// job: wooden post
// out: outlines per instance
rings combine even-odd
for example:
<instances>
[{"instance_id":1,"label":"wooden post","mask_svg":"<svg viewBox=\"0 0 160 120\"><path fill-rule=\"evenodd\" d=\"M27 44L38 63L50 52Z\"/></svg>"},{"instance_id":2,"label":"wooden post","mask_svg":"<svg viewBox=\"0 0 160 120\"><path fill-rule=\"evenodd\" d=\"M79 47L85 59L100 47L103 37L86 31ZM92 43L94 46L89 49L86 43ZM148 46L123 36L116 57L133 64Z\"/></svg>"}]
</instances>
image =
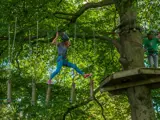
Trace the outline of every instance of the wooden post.
<instances>
[{"instance_id":1,"label":"wooden post","mask_svg":"<svg viewBox=\"0 0 160 120\"><path fill-rule=\"evenodd\" d=\"M94 86L94 81L90 79L90 99L93 100L93 96Z\"/></svg>"},{"instance_id":2,"label":"wooden post","mask_svg":"<svg viewBox=\"0 0 160 120\"><path fill-rule=\"evenodd\" d=\"M7 102L10 103L11 103L11 80L8 80L7 83Z\"/></svg>"},{"instance_id":3,"label":"wooden post","mask_svg":"<svg viewBox=\"0 0 160 120\"><path fill-rule=\"evenodd\" d=\"M75 88L75 84L73 80L72 84L71 95L71 100L70 98L71 103L74 103L76 99Z\"/></svg>"},{"instance_id":4,"label":"wooden post","mask_svg":"<svg viewBox=\"0 0 160 120\"><path fill-rule=\"evenodd\" d=\"M46 104L47 106L49 102L51 97L51 85L49 83L46 95Z\"/></svg>"},{"instance_id":5,"label":"wooden post","mask_svg":"<svg viewBox=\"0 0 160 120\"><path fill-rule=\"evenodd\" d=\"M36 101L36 85L34 80L32 83L32 94L31 105L35 105Z\"/></svg>"}]
</instances>

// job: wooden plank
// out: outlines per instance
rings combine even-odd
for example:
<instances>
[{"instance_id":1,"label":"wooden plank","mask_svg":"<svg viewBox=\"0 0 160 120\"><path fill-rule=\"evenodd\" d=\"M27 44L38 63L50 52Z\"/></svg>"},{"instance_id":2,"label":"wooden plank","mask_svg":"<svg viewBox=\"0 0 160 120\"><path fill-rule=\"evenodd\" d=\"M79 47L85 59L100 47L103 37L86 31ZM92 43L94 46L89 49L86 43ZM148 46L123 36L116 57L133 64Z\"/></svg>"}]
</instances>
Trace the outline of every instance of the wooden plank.
<instances>
[{"instance_id":1,"label":"wooden plank","mask_svg":"<svg viewBox=\"0 0 160 120\"><path fill-rule=\"evenodd\" d=\"M114 75L113 73L113 79L123 78L136 75L141 74L156 74L160 75L160 69L150 68L134 68L136 69L127 70L115 73Z\"/></svg>"},{"instance_id":2,"label":"wooden plank","mask_svg":"<svg viewBox=\"0 0 160 120\"><path fill-rule=\"evenodd\" d=\"M139 71L139 74L151 74L160 75L160 69L155 69L151 68L149 69L145 68L141 68Z\"/></svg>"},{"instance_id":3,"label":"wooden plank","mask_svg":"<svg viewBox=\"0 0 160 120\"><path fill-rule=\"evenodd\" d=\"M106 78L105 80L101 82L100 87L102 87L111 81L111 80L125 77L131 76L137 74L138 74L138 70L141 68L135 68L137 69L128 70L115 73Z\"/></svg>"},{"instance_id":4,"label":"wooden plank","mask_svg":"<svg viewBox=\"0 0 160 120\"><path fill-rule=\"evenodd\" d=\"M142 74L146 75L147 78L147 76L151 77L151 75L160 76L160 69L150 68L136 68L134 69L128 70L115 73L108 77L103 81L101 82L100 86L101 88L105 86L109 86L113 84L121 84L122 81L126 80L126 81L130 80L133 81L133 76L139 78L137 77L143 77L141 76ZM144 78L140 78L142 79Z\"/></svg>"},{"instance_id":5,"label":"wooden plank","mask_svg":"<svg viewBox=\"0 0 160 120\"><path fill-rule=\"evenodd\" d=\"M101 88L101 92L107 91L111 91L116 90L127 88L136 86L149 84L158 83L160 82L160 77L155 77L157 78L151 78L147 80L143 80L131 82L126 83L122 84L112 85L114 86L108 86L104 88Z\"/></svg>"},{"instance_id":6,"label":"wooden plank","mask_svg":"<svg viewBox=\"0 0 160 120\"><path fill-rule=\"evenodd\" d=\"M121 94L126 95L126 89L128 88L116 90L111 91L107 91L103 88L101 88L100 91L103 92L109 92L111 96L112 94L113 96L116 95L123 95ZM147 84L147 87L151 89L156 89L160 88L160 81L159 83Z\"/></svg>"},{"instance_id":7,"label":"wooden plank","mask_svg":"<svg viewBox=\"0 0 160 120\"><path fill-rule=\"evenodd\" d=\"M110 75L110 76L105 79L105 80L101 82L100 87L102 87L113 79L112 76L114 75Z\"/></svg>"},{"instance_id":8,"label":"wooden plank","mask_svg":"<svg viewBox=\"0 0 160 120\"><path fill-rule=\"evenodd\" d=\"M113 73L113 79L116 79L126 77L135 75L139 74L139 69L141 68L137 68L135 69L127 70L115 73L114 75Z\"/></svg>"}]
</instances>

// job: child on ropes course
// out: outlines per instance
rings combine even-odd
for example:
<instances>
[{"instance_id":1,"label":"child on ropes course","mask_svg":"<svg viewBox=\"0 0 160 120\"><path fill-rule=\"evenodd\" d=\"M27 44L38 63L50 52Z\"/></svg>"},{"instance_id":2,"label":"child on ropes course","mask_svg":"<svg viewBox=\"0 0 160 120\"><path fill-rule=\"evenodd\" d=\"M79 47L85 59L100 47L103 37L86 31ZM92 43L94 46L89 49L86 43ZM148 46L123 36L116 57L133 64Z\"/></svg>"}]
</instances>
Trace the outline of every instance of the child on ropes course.
<instances>
[{"instance_id":1,"label":"child on ropes course","mask_svg":"<svg viewBox=\"0 0 160 120\"><path fill-rule=\"evenodd\" d=\"M154 37L154 33L151 31L147 34L147 38L145 38L143 42L145 50L147 53L148 60L150 67L153 67L158 68L158 44L160 44L160 33L159 31L157 37Z\"/></svg>"},{"instance_id":2,"label":"child on ropes course","mask_svg":"<svg viewBox=\"0 0 160 120\"><path fill-rule=\"evenodd\" d=\"M71 43L70 43L68 35L64 32L60 32L62 31L56 33L56 37L53 39L52 44L53 44L57 45L58 53L57 63L57 67L55 71L50 75L50 79L48 80L48 84L52 84L51 81L60 71L62 67L62 66L66 66L72 68L74 68L79 74L83 75L84 78L87 78L91 76L92 75L91 73L87 74L86 74L79 69L76 65L72 63L67 60L67 50L69 47ZM57 40L58 36L60 36L62 40L62 42L58 43L57 44Z\"/></svg>"}]
</instances>

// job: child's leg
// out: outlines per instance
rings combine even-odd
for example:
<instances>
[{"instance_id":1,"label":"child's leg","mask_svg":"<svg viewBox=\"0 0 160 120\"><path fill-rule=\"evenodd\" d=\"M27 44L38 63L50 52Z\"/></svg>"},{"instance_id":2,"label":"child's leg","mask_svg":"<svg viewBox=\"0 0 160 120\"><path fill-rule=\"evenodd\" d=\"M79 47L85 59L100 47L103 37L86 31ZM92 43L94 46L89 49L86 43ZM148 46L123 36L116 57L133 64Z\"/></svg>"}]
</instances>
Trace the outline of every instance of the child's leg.
<instances>
[{"instance_id":1,"label":"child's leg","mask_svg":"<svg viewBox=\"0 0 160 120\"><path fill-rule=\"evenodd\" d=\"M50 75L50 80L54 78L60 71L63 65L63 59L59 57L58 58L57 63L57 67L55 71Z\"/></svg>"},{"instance_id":2,"label":"child's leg","mask_svg":"<svg viewBox=\"0 0 160 120\"><path fill-rule=\"evenodd\" d=\"M84 74L76 65L72 63L67 61L66 59L63 64L68 67L74 68L79 74L84 75Z\"/></svg>"},{"instance_id":3,"label":"child's leg","mask_svg":"<svg viewBox=\"0 0 160 120\"><path fill-rule=\"evenodd\" d=\"M148 55L148 60L150 67L153 67L153 56L152 55Z\"/></svg>"},{"instance_id":4,"label":"child's leg","mask_svg":"<svg viewBox=\"0 0 160 120\"><path fill-rule=\"evenodd\" d=\"M156 54L153 55L154 67L157 68L158 68L158 55Z\"/></svg>"}]
</instances>

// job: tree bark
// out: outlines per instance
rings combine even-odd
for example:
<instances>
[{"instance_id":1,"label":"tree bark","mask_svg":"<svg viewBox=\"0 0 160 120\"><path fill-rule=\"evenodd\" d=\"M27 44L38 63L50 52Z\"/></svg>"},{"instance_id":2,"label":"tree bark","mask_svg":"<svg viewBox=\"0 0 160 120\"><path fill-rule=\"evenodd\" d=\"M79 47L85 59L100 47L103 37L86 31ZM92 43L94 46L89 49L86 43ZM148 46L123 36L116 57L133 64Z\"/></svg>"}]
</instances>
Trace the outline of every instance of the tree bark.
<instances>
[{"instance_id":1,"label":"tree bark","mask_svg":"<svg viewBox=\"0 0 160 120\"><path fill-rule=\"evenodd\" d=\"M144 53L142 45L142 39L140 31L137 28L136 19L137 15L136 10L136 0L115 0L116 4L115 4L119 14L120 18L120 37L121 51L120 55L121 55L120 61L122 65L124 70L127 70L140 67L144 67L144 62L143 64L144 57ZM150 90L145 86L138 86L136 87L132 87L127 89L128 95L129 100L131 108L131 114L132 120L154 120L155 118L152 102Z\"/></svg>"},{"instance_id":2,"label":"tree bark","mask_svg":"<svg viewBox=\"0 0 160 120\"><path fill-rule=\"evenodd\" d=\"M128 88L128 95L129 101L131 105L131 112L132 110L131 114L132 120L155 120L153 107L152 102L150 89L144 86L138 86L136 87Z\"/></svg>"}]
</instances>

